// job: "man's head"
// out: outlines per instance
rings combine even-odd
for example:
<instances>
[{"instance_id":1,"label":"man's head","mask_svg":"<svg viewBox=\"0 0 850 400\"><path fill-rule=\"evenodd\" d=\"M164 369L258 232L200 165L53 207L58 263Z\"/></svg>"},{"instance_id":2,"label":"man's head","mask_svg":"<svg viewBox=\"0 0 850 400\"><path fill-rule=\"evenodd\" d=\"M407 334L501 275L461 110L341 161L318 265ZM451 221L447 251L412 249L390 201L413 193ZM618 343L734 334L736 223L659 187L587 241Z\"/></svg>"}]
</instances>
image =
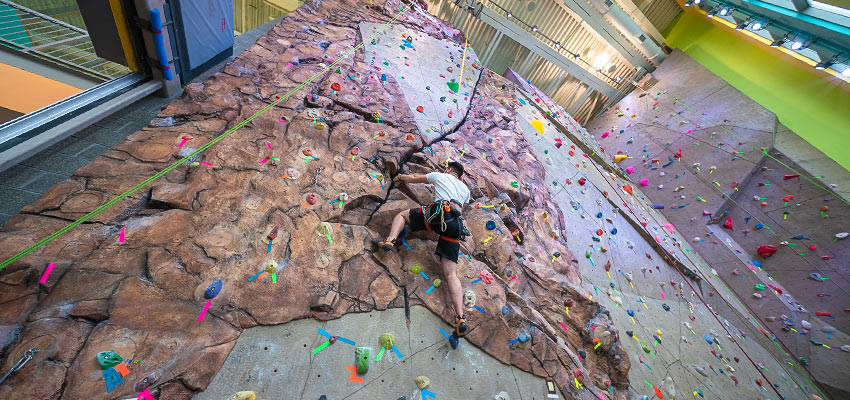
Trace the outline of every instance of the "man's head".
<instances>
[{"instance_id":1,"label":"man's head","mask_svg":"<svg viewBox=\"0 0 850 400\"><path fill-rule=\"evenodd\" d=\"M449 163L447 168L446 169L445 173L451 174L455 176L459 179L461 179L464 172L464 167L459 163L454 161Z\"/></svg>"}]
</instances>

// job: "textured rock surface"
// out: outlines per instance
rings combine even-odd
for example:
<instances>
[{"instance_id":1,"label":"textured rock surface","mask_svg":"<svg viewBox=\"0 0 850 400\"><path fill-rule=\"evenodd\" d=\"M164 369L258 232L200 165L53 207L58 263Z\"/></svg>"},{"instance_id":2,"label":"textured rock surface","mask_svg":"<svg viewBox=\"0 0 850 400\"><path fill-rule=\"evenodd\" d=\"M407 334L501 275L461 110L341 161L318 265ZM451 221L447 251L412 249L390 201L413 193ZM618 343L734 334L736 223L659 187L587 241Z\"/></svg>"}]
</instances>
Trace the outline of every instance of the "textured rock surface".
<instances>
[{"instance_id":1,"label":"textured rock surface","mask_svg":"<svg viewBox=\"0 0 850 400\"><path fill-rule=\"evenodd\" d=\"M552 376L566 396L578 397L573 381L575 367L582 371L584 387L597 397L609 380L615 389L626 389L629 364L605 310L587 297L574 267L547 262L553 252L573 258L551 228L516 217L523 211L550 205L542 169L520 155L528 144L518 132L512 85L485 69L468 87L470 108L460 108L441 136L430 138L421 132L396 76L388 75L382 84L362 50L329 71L192 160L213 165L183 165L2 271L1 316L4 372L31 346L42 349L26 368L0 386L0 397L85 399L134 396L133 385L152 371L161 376L151 389L158 398L185 398L209 385L242 329L305 318L332 319L351 313L422 304L449 322L453 316L443 288L425 295L428 283L405 271L416 263L431 277L442 275L433 250L433 238L421 233L407 238L411 248L389 253L372 252L369 239L382 234L395 212L430 200L427 187L397 187L388 180L397 173L435 170L448 157L465 162L474 200L496 208L471 209L466 216L472 235L466 244L458 273L465 287L474 288L479 306L492 312L472 318L468 340L497 359L541 376ZM395 2L369 4L325 1L306 5L292 14L209 81L186 86L184 95L166 107L155 121L44 194L0 229L0 258L5 259L116 196L234 126L321 71L360 40L358 22L388 22L403 4ZM94 354L113 349L126 359L142 360L108 396ZM397 23L438 40L460 41L446 26L420 11L405 13ZM223 279L224 287L200 322L204 290L214 279ZM599 350L592 349L590 325L604 327L614 334ZM247 281L272 260L279 265L276 285L268 277ZM493 219L505 233L485 243L484 223ZM468 286L484 269L496 276L493 284ZM574 312L563 318L563 297L575 298ZM531 341L505 345L529 326ZM266 236L277 223L281 229L268 253ZM44 285L37 282L48 263L57 264ZM317 230L321 222L330 222L332 243ZM350 197L342 206L327 204L343 191ZM309 192L318 196L317 204L303 206ZM177 146L184 134L193 137L182 149ZM126 242L117 242L121 228L126 226ZM584 362L578 361L578 349L587 352ZM319 160L304 159L306 148ZM534 186L511 187L511 180ZM616 390L618 399L627 396L627 390ZM570 328L566 334L559 328L560 321ZM384 174L383 187L374 174ZM356 145L360 155L348 157ZM516 230L520 240L506 234Z\"/></svg>"}]
</instances>

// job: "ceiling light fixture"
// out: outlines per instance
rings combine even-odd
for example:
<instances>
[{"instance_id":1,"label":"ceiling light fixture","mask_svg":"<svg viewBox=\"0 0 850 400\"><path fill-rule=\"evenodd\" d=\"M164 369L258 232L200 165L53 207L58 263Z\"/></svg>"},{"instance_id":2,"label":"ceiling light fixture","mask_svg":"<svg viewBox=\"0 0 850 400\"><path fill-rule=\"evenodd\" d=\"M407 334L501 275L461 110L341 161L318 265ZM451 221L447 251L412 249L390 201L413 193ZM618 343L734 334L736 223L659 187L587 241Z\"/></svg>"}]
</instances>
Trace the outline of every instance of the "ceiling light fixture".
<instances>
[{"instance_id":1,"label":"ceiling light fixture","mask_svg":"<svg viewBox=\"0 0 850 400\"><path fill-rule=\"evenodd\" d=\"M733 10L728 7L724 7L719 11L719 15L722 16L727 16Z\"/></svg>"},{"instance_id":2,"label":"ceiling light fixture","mask_svg":"<svg viewBox=\"0 0 850 400\"><path fill-rule=\"evenodd\" d=\"M560 42L556 42L554 45L555 48L557 49L561 47L561 43Z\"/></svg>"},{"instance_id":3,"label":"ceiling light fixture","mask_svg":"<svg viewBox=\"0 0 850 400\"><path fill-rule=\"evenodd\" d=\"M752 23L751 30L754 31L758 31L764 28L766 24L761 21L758 21L758 20Z\"/></svg>"},{"instance_id":4,"label":"ceiling light fixture","mask_svg":"<svg viewBox=\"0 0 850 400\"><path fill-rule=\"evenodd\" d=\"M842 75L845 77L850 77L850 66L848 66L842 71Z\"/></svg>"},{"instance_id":5,"label":"ceiling light fixture","mask_svg":"<svg viewBox=\"0 0 850 400\"><path fill-rule=\"evenodd\" d=\"M736 26L735 30L742 30L746 28L750 23L750 20L748 19L746 20L741 22Z\"/></svg>"},{"instance_id":6,"label":"ceiling light fixture","mask_svg":"<svg viewBox=\"0 0 850 400\"><path fill-rule=\"evenodd\" d=\"M801 50L805 48L803 47L806 47L805 43L799 39L797 39L791 44L790 48L793 50Z\"/></svg>"},{"instance_id":7,"label":"ceiling light fixture","mask_svg":"<svg viewBox=\"0 0 850 400\"><path fill-rule=\"evenodd\" d=\"M702 0L693 0L693 2L696 6L697 5L701 4Z\"/></svg>"},{"instance_id":8,"label":"ceiling light fixture","mask_svg":"<svg viewBox=\"0 0 850 400\"><path fill-rule=\"evenodd\" d=\"M817 63L814 67L815 70L824 70L838 63L838 57L842 54L840 53L833 55L833 56L830 60Z\"/></svg>"},{"instance_id":9,"label":"ceiling light fixture","mask_svg":"<svg viewBox=\"0 0 850 400\"><path fill-rule=\"evenodd\" d=\"M506 15L508 19L511 19L513 16L514 15L510 12L506 12L508 13Z\"/></svg>"},{"instance_id":10,"label":"ceiling light fixture","mask_svg":"<svg viewBox=\"0 0 850 400\"><path fill-rule=\"evenodd\" d=\"M538 30L538 28L535 24L532 28L532 32L537 32Z\"/></svg>"}]
</instances>

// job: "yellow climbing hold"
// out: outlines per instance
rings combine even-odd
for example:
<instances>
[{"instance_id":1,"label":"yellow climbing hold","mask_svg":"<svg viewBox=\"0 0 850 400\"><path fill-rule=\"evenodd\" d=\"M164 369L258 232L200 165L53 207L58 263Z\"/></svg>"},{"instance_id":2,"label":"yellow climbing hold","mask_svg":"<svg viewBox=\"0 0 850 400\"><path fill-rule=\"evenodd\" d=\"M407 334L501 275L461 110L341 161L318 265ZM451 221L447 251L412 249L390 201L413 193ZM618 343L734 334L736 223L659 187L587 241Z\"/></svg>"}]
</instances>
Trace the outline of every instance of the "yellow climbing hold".
<instances>
[{"instance_id":1,"label":"yellow climbing hold","mask_svg":"<svg viewBox=\"0 0 850 400\"><path fill-rule=\"evenodd\" d=\"M542 136L544 133L544 131L543 122L539 120L534 120L530 121L530 123Z\"/></svg>"},{"instance_id":2,"label":"yellow climbing hold","mask_svg":"<svg viewBox=\"0 0 850 400\"><path fill-rule=\"evenodd\" d=\"M617 154L616 156L615 154L614 161L617 163L621 162L621 161L626 159L630 157L629 156L621 154Z\"/></svg>"}]
</instances>

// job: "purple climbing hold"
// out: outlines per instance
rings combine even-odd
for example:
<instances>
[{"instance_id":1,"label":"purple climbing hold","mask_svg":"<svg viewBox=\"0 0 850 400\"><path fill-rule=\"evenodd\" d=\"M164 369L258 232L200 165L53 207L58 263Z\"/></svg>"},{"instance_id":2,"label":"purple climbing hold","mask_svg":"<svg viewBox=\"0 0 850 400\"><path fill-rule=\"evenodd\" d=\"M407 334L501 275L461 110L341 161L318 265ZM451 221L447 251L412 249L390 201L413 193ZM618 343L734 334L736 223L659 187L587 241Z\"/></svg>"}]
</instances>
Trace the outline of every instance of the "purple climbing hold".
<instances>
[{"instance_id":1,"label":"purple climbing hold","mask_svg":"<svg viewBox=\"0 0 850 400\"><path fill-rule=\"evenodd\" d=\"M222 287L222 280L215 280L208 286L204 293L204 299L212 299L216 297L219 293Z\"/></svg>"}]
</instances>

